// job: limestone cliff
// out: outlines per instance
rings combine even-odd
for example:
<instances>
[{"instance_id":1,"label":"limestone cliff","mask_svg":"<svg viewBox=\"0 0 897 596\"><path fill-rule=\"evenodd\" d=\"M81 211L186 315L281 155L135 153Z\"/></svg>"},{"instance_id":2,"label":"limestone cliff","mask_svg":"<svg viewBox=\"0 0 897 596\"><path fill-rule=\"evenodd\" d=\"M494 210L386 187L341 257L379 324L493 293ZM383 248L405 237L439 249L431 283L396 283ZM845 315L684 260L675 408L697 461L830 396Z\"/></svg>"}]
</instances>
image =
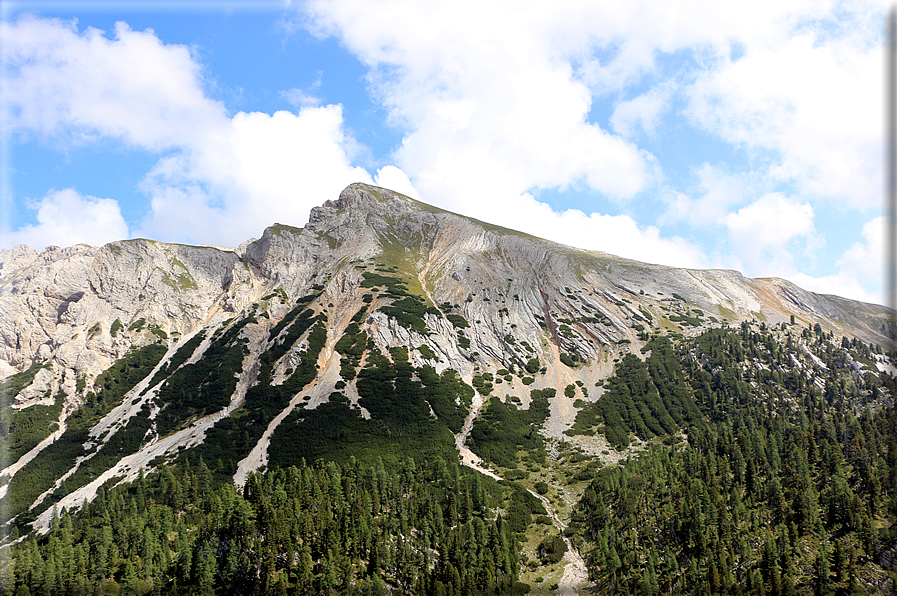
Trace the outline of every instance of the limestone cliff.
<instances>
[{"instance_id":1,"label":"limestone cliff","mask_svg":"<svg viewBox=\"0 0 897 596\"><path fill-rule=\"evenodd\" d=\"M681 269L631 261L608 254L580 250L450 213L380 188L353 183L335 200L313 209L304 229L276 224L235 250L177 245L140 239L115 242L102 247L48 248L40 253L23 246L0 252L0 378L6 378L2 406L22 410L61 403L55 434L49 429L29 451L5 462L1 492L12 515L39 515L39 524L50 519L49 503L77 508L110 478L132 478L141 470L171 460L200 445L217 444L215 454L239 454L226 466L238 481L269 461L269 442L278 440L285 427L339 396L363 419L371 419L369 388L359 386L358 373L382 357L394 362L405 354L414 370L455 371L464 384L489 385L497 395L517 396L526 408L531 389L579 384L592 387L612 372L615 360L638 351L651 333L690 334L747 320L775 324L790 322L876 343L885 343L891 314L883 307L807 292L782 279L749 280L735 271ZM40 454L69 440L71 464L40 490L17 489L15 477L38 465ZM460 388L454 405L428 402L431 419L458 417L458 408L467 424L447 422L460 450L487 389L470 399ZM557 436L572 424L578 408L573 400L560 394L551 402L551 419L544 432ZM103 373L140 349L156 355L130 367L142 371L120 396L114 389L127 376L119 368ZM78 436L68 418L88 406L95 417ZM101 458L105 445L123 435L120 459ZM115 394L114 404L102 397Z\"/></svg>"}]
</instances>

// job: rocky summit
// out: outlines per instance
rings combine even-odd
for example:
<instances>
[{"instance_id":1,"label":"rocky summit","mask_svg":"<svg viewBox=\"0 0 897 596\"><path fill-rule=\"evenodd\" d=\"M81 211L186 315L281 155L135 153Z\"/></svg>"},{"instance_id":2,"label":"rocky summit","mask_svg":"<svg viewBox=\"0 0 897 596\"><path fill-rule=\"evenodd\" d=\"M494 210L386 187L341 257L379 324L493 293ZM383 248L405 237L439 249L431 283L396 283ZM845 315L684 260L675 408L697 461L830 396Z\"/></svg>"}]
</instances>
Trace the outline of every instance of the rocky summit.
<instances>
[{"instance_id":1,"label":"rocky summit","mask_svg":"<svg viewBox=\"0 0 897 596\"><path fill-rule=\"evenodd\" d=\"M24 246L0 251L0 369L5 460L0 463L0 513L7 528L48 530L62 511L77 511L99 494L171 465L202 462L217 483L244 485L253 472L307 462L453 458L495 479L517 476L519 457L535 439L559 462L565 451L604 467L649 448L653 439L675 442L695 420L708 418L699 399L674 408L661 389L666 415L655 405L618 416L609 410L615 378L672 345L698 366L713 370L709 338L748 333L769 338L770 360L749 353L739 366L761 394L763 372L798 375L821 392L836 366L855 381L857 396L882 397L860 380L896 372L885 352L895 336L893 313L884 307L808 292L780 278L749 279L734 271L683 269L644 263L570 247L438 209L382 188L353 183L335 200L313 209L304 229L278 223L236 248L171 244L145 239L36 251ZM548 527L565 530L577 498L557 479L558 502L526 486L532 496L544 503ZM568 538L567 567L556 590L584 584L590 573ZM690 401L701 391L692 383L685 392ZM526 432L508 434L515 424Z\"/></svg>"}]
</instances>

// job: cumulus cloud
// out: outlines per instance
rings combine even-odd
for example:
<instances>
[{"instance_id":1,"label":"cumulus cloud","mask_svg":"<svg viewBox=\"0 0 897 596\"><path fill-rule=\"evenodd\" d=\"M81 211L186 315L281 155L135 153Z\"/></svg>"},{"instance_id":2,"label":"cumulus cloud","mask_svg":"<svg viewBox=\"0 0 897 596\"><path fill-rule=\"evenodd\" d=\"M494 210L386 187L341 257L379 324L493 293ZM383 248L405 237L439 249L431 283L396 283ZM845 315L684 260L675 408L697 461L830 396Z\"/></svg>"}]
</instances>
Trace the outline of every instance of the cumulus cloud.
<instances>
[{"instance_id":1,"label":"cumulus cloud","mask_svg":"<svg viewBox=\"0 0 897 596\"><path fill-rule=\"evenodd\" d=\"M844 5L813 1L739 3L695 2L688 6L633 1L613 4L574 0L544 5L518 2L423 4L409 0L313 0L302 5L307 27L320 36L335 36L368 66L371 92L389 112L392 123L408 131L394 157L425 198L442 206L550 238L571 242L563 214L539 206L528 194L535 189L592 189L599 198L622 200L655 190L665 177L655 157L631 142L642 133L650 136L672 107L672 97L686 98L689 122L758 158L758 175L793 184L800 199L794 221L812 224L812 214L821 197L846 198L852 206L866 210L879 195L879 66L880 5L860 0ZM724 174L705 164L697 191L664 190L669 208L656 222L663 224L682 222L704 230L721 225L732 236L732 254L722 256L723 261L751 267L767 264L793 271L793 254L774 254L797 239L809 246L822 241L819 234L799 226L782 245L782 226L761 234L764 222L751 220L771 199L764 199L722 221L733 207L772 189L759 186L746 193L740 186L754 169ZM589 118L593 100L619 96L610 119L611 133ZM593 247L602 233L595 232L574 243ZM621 253L644 239L638 236L609 251ZM758 250L750 234L760 234L768 243ZM679 252L654 253L654 260Z\"/></svg>"},{"instance_id":2,"label":"cumulus cloud","mask_svg":"<svg viewBox=\"0 0 897 596\"><path fill-rule=\"evenodd\" d=\"M10 246L25 244L42 251L47 245L68 246L81 243L97 246L129 237L128 227L115 200L82 195L73 189L51 190L43 198L28 203L28 208L36 212L37 223L24 226L17 230L2 235L4 245Z\"/></svg>"},{"instance_id":3,"label":"cumulus cloud","mask_svg":"<svg viewBox=\"0 0 897 596\"><path fill-rule=\"evenodd\" d=\"M102 137L112 137L134 146L154 150L196 144L227 121L224 106L208 98L203 91L202 68L186 46L163 44L151 30L135 32L123 23L117 23L111 39L99 30L91 28L79 33L75 22L26 16L14 22L0 22L0 37L4 54L3 90L2 99L5 133L38 134L65 142L82 143Z\"/></svg>"},{"instance_id":4,"label":"cumulus cloud","mask_svg":"<svg viewBox=\"0 0 897 596\"><path fill-rule=\"evenodd\" d=\"M771 193L738 210L723 217L721 221L728 229L734 253L741 262L749 275L780 275L794 270L793 262L792 241L799 238L812 241L815 235L814 216L813 207L807 203L801 203L780 193Z\"/></svg>"},{"instance_id":5,"label":"cumulus cloud","mask_svg":"<svg viewBox=\"0 0 897 596\"><path fill-rule=\"evenodd\" d=\"M599 192L615 198L629 198L646 186L654 174L652 159L634 145L587 121L592 99L588 87L576 78L563 46L567 41L552 7L487 4L397 2L310 2L306 7L314 28L321 34L336 34L371 70L371 90L387 108L393 121L409 130L395 157L425 195L456 209L494 199L480 190L487 178L497 175L515 198L531 188L564 187L579 181Z\"/></svg>"},{"instance_id":6,"label":"cumulus cloud","mask_svg":"<svg viewBox=\"0 0 897 596\"><path fill-rule=\"evenodd\" d=\"M343 132L342 110L339 105L303 108L298 114L282 111L270 115L259 113L237 113L219 132L215 142L205 143L160 161L142 183L143 190L152 199L152 215L142 223L140 234L167 239L182 239L192 242L203 242L203 238L215 238L218 243L235 245L277 221L297 225L303 225L311 208L337 196L344 187L355 181L373 182L366 170L351 165L351 156L355 142Z\"/></svg>"},{"instance_id":7,"label":"cumulus cloud","mask_svg":"<svg viewBox=\"0 0 897 596\"><path fill-rule=\"evenodd\" d=\"M345 131L341 105L321 105L294 89L286 95L304 106L296 112L227 114L223 106L205 95L202 67L187 47L162 43L151 30L137 32L120 22L110 37L94 28L79 32L74 22L26 17L14 22L0 23L5 58L9 65L3 76L3 107L7 134L37 135L64 145L110 139L164 155L140 185L150 201L150 212L135 232L163 240L236 245L275 221L303 225L311 208L335 197L348 184L355 181L372 182L367 170L351 165L359 144ZM50 219L37 227L52 230Z\"/></svg>"},{"instance_id":8,"label":"cumulus cloud","mask_svg":"<svg viewBox=\"0 0 897 596\"><path fill-rule=\"evenodd\" d=\"M375 185L395 191L416 200L421 200L420 194L414 186L405 172L393 165L388 165L378 170L374 180Z\"/></svg>"},{"instance_id":9,"label":"cumulus cloud","mask_svg":"<svg viewBox=\"0 0 897 596\"><path fill-rule=\"evenodd\" d=\"M80 144L107 137L162 155L141 186L151 201L151 211L139 232L179 241L236 243L276 220L302 225L310 208L332 197L349 181L371 181L456 211L566 243L669 264L698 266L708 261L695 244L628 216L555 210L532 197L538 189L593 191L598 211L627 212L627 201L660 191L666 178L654 155L635 144L680 107L673 100L685 99L689 122L748 154L752 161L733 168L701 165L696 188L664 190L668 208L652 221L660 225L685 223L695 230L717 229L729 235L731 253L717 257L761 275L795 271L796 255L823 241L813 222L822 197L846 199L848 206L867 210L879 196L880 5L859 0L844 4L804 0L743 3L695 2L688 7L639 0L611 4L580 0L551 3L422 3L411 0L311 0L301 6L305 26L320 36L334 36L368 68L369 91L404 135L389 164L372 176L358 165L359 146L345 127L341 105L323 105L313 86L283 91L294 112L232 114L206 94L203 67L188 47L162 43L151 30L136 33L121 23L109 34L60 21L28 17L0 25L6 68L1 96L6 132ZM758 163L758 174L790 184L789 196L768 194L772 186L743 187ZM614 104L607 126L592 112L598 100Z\"/></svg>"},{"instance_id":10,"label":"cumulus cloud","mask_svg":"<svg viewBox=\"0 0 897 596\"><path fill-rule=\"evenodd\" d=\"M770 175L780 180L797 184L803 194L838 199L838 203L865 210L879 205L881 190L881 103L882 93L881 48L867 39L827 39L822 32L809 31L790 39L753 47L737 60L722 59L717 67L701 73L688 91L690 98L688 113L695 123L731 142L753 151L774 151L775 157L768 166Z\"/></svg>"}]
</instances>

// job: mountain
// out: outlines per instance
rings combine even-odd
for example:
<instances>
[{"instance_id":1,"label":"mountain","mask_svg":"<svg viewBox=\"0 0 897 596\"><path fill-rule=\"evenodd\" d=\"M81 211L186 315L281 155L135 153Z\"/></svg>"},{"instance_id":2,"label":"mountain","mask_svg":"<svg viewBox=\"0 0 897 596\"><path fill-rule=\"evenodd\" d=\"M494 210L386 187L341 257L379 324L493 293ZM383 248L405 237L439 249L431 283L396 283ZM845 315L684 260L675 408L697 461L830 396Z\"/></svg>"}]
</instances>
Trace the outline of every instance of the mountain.
<instances>
[{"instance_id":1,"label":"mountain","mask_svg":"<svg viewBox=\"0 0 897 596\"><path fill-rule=\"evenodd\" d=\"M816 424L806 397L825 392L827 407L816 406L821 429L836 405L863 420L864 413L892 412L894 367L886 351L894 343L894 313L884 307L817 294L780 279L749 279L734 271L673 268L588 252L441 210L385 189L353 183L335 200L313 209L304 229L277 223L237 248L179 245L140 239L38 252L22 246L0 252L0 431L8 441L0 475L0 508L10 538L32 528L43 531L64 511L75 511L154 470L207 469L211 485L244 487L254 472L322 460L345 466L399 467L407 457L426 462L459 461L504 484L489 485L491 507L510 515L515 501L530 502L542 525L523 523L521 551L544 560L566 556L569 564L553 566L559 589L568 591L590 579L594 586L614 586L596 565L638 583L650 565L656 585L660 564L638 550L631 561L620 561L615 543L632 519L595 521L597 506L630 480L627 471L656 448L686 454L706 439L708 424L739 418L760 421L776 412ZM873 458L890 459L894 430L885 431ZM538 589L541 564L524 565L523 578ZM710 577L711 564L698 562L694 577ZM892 519L874 509L871 519L880 525ZM879 499L890 490L889 477L881 479ZM623 470L625 480L609 479L610 470Z\"/></svg>"}]
</instances>

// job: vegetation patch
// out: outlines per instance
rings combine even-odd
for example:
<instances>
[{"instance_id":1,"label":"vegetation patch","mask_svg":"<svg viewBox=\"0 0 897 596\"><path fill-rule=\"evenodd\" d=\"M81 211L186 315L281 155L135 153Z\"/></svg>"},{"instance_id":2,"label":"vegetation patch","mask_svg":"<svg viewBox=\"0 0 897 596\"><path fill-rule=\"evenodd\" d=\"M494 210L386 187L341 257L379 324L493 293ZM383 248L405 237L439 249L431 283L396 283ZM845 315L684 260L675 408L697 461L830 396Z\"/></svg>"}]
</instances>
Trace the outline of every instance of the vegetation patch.
<instances>
[{"instance_id":1,"label":"vegetation patch","mask_svg":"<svg viewBox=\"0 0 897 596\"><path fill-rule=\"evenodd\" d=\"M469 327L469 323L466 318L461 315L457 314L449 314L445 316L453 325L455 327L460 329L464 329Z\"/></svg>"},{"instance_id":2,"label":"vegetation patch","mask_svg":"<svg viewBox=\"0 0 897 596\"><path fill-rule=\"evenodd\" d=\"M124 327L120 319L116 319L112 324L110 328L110 335L113 337L117 337L118 334Z\"/></svg>"},{"instance_id":3,"label":"vegetation patch","mask_svg":"<svg viewBox=\"0 0 897 596\"><path fill-rule=\"evenodd\" d=\"M43 405L39 404L20 409L7 407L0 410L0 440L2 444L8 451L8 462L13 463L36 446L58 428L58 419L64 403L65 397L64 392L60 390L55 397L53 405ZM24 375L29 371L25 371L16 375Z\"/></svg>"},{"instance_id":4,"label":"vegetation patch","mask_svg":"<svg viewBox=\"0 0 897 596\"><path fill-rule=\"evenodd\" d=\"M347 381L355 378L357 370L366 347L368 337L366 333L360 330L357 322L352 322L346 329L344 334L335 346L336 351L341 354L340 367L340 374L343 379Z\"/></svg>"},{"instance_id":5,"label":"vegetation patch","mask_svg":"<svg viewBox=\"0 0 897 596\"><path fill-rule=\"evenodd\" d=\"M359 404L369 411L371 420L363 420L358 410L352 409L346 398L338 395L312 410L298 409L291 413L275 431L268 456L273 464L300 460L313 461L320 458L345 462L354 457L360 461L375 462L379 458L387 462L397 462L409 454L419 459L456 457L453 434L460 431L474 394L473 389L461 381L454 370L448 369L439 375L431 365L415 369L408 360L407 348L395 348L391 351L392 361L384 355L369 341L365 367L358 371L356 385L360 397Z\"/></svg>"},{"instance_id":6,"label":"vegetation patch","mask_svg":"<svg viewBox=\"0 0 897 596\"><path fill-rule=\"evenodd\" d=\"M73 467L77 458L87 454L83 445L89 441L88 431L115 407L121 404L123 396L150 373L166 353L166 348L157 344L151 344L131 352L96 378L95 391L89 392L83 405L67 417L67 428L60 438L44 449L11 479L8 491L0 505L3 524L13 517L19 515L16 521L19 528L33 520L35 516L53 504L59 495L44 500L42 505L26 514L20 515L63 474Z\"/></svg>"},{"instance_id":7,"label":"vegetation patch","mask_svg":"<svg viewBox=\"0 0 897 596\"><path fill-rule=\"evenodd\" d=\"M645 347L651 350L651 356L644 362L632 354L626 355L616 367L614 376L606 380L607 391L598 402L588 405L578 412L573 428L565 431L567 435L592 434L599 425L603 424L603 431L608 441L617 448L629 446L631 432L644 441L656 436L664 436L675 432L684 425L700 423L703 417L695 402L676 355L669 340L662 337L655 337Z\"/></svg>"},{"instance_id":8,"label":"vegetation patch","mask_svg":"<svg viewBox=\"0 0 897 596\"><path fill-rule=\"evenodd\" d=\"M506 468L515 467L518 450L527 450L538 461L544 463L545 454L543 440L538 431L550 413L549 408L549 399L555 396L556 392L552 387L542 390L531 390L532 401L528 410L520 409L513 405L504 403L497 397L492 397L484 406L474 423L467 443L475 453L487 461Z\"/></svg>"}]
</instances>

